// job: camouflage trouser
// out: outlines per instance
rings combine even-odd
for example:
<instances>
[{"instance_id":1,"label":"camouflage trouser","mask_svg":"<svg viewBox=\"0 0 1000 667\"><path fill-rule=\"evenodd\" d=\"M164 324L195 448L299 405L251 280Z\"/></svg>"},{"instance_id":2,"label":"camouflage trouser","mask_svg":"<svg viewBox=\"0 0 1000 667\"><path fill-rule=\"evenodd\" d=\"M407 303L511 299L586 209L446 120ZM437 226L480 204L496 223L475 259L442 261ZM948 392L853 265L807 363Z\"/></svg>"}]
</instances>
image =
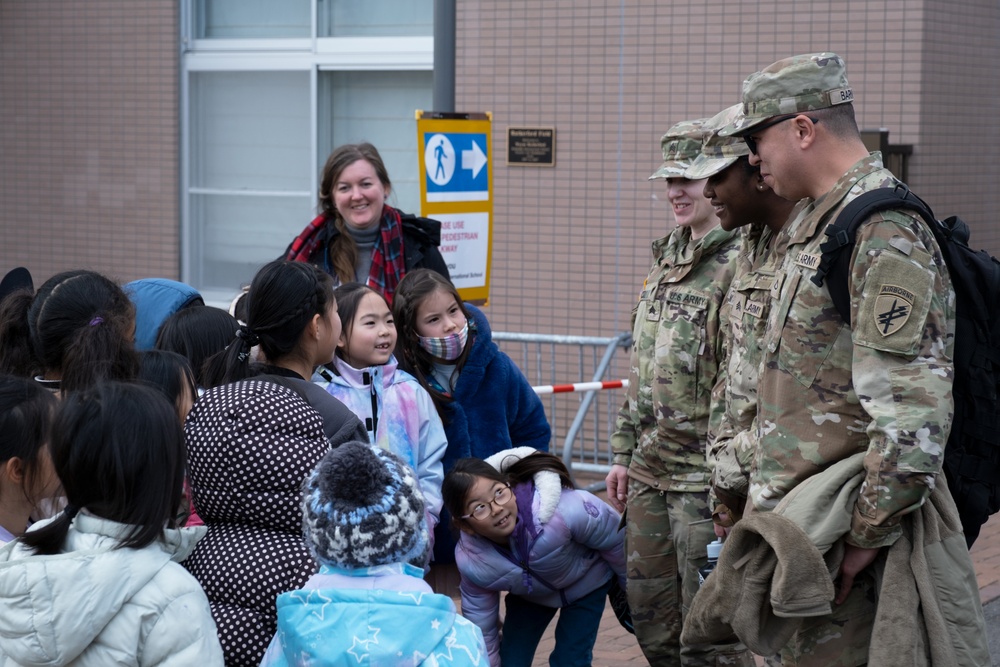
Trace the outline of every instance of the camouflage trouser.
<instances>
[{"instance_id":1,"label":"camouflage trouser","mask_svg":"<svg viewBox=\"0 0 1000 667\"><path fill-rule=\"evenodd\" d=\"M852 590L843 604L834 606L832 614L806 620L780 654L780 661L768 660L769 665L779 664L783 667L859 667L868 664L868 651L876 609L876 593L875 584L869 568L857 576Z\"/></svg>"},{"instance_id":2,"label":"camouflage trouser","mask_svg":"<svg viewBox=\"0 0 1000 667\"><path fill-rule=\"evenodd\" d=\"M698 569L707 563L706 547L715 537L706 493L679 493L661 492L644 483L629 479L625 544L627 560L627 593L637 639L650 665L713 667L720 665L754 666L751 655L741 645L711 646L680 646L682 622L699 587Z\"/></svg>"}]
</instances>

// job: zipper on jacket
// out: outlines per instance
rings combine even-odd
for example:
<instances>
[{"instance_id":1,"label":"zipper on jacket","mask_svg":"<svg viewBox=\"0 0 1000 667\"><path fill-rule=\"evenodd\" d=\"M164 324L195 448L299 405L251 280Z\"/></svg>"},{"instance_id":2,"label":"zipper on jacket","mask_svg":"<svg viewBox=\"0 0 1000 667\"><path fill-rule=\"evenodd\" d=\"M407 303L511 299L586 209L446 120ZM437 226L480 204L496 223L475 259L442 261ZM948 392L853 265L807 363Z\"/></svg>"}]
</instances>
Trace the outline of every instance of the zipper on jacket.
<instances>
[{"instance_id":1,"label":"zipper on jacket","mask_svg":"<svg viewBox=\"0 0 1000 667\"><path fill-rule=\"evenodd\" d=\"M372 435L371 442L376 444L378 416L378 399L376 389L372 379L372 374L368 371L364 371L362 377L363 383L370 386L372 412L372 416L365 419L366 428Z\"/></svg>"}]
</instances>

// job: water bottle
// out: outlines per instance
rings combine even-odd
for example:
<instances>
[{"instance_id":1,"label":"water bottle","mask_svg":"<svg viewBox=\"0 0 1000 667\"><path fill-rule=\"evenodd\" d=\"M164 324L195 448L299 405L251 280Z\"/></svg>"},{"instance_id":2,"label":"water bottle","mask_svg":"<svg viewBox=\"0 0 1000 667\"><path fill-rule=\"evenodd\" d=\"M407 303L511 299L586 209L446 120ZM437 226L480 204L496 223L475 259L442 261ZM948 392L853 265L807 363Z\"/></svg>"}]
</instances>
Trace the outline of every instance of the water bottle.
<instances>
[{"instance_id":1,"label":"water bottle","mask_svg":"<svg viewBox=\"0 0 1000 667\"><path fill-rule=\"evenodd\" d=\"M708 562L698 570L699 582L699 586L703 585L706 579L716 566L720 554L723 546L722 538L721 537L706 545L706 549Z\"/></svg>"}]
</instances>

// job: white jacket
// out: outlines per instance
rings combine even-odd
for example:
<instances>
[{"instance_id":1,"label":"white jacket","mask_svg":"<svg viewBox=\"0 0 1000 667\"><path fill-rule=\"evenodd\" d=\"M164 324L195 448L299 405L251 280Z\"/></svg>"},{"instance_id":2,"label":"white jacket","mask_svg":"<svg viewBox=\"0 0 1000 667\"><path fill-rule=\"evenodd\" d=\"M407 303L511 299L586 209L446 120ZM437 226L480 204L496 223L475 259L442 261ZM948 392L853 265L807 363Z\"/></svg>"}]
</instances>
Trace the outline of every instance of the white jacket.
<instances>
[{"instance_id":1,"label":"white jacket","mask_svg":"<svg viewBox=\"0 0 1000 667\"><path fill-rule=\"evenodd\" d=\"M184 559L207 530L203 527L166 531L166 542L156 542L142 549L114 549L124 525L80 513L70 528L62 554L47 556L34 555L17 540L0 549L0 666L147 666L212 666L224 664L221 649L207 599L199 583L177 562Z\"/></svg>"}]
</instances>

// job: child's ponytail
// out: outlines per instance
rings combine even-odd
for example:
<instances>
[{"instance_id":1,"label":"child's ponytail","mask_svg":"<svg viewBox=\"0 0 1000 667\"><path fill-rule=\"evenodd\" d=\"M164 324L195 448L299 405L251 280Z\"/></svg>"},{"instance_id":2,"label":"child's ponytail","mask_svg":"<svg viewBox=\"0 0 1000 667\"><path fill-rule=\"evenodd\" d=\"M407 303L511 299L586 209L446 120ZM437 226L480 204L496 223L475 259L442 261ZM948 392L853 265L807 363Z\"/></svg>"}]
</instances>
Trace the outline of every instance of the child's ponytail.
<instances>
[{"instance_id":1,"label":"child's ponytail","mask_svg":"<svg viewBox=\"0 0 1000 667\"><path fill-rule=\"evenodd\" d=\"M40 555L54 555L60 553L65 542L69 530L76 515L79 511L78 507L68 504L62 512L42 527L29 531L19 538L22 543Z\"/></svg>"},{"instance_id":2,"label":"child's ponytail","mask_svg":"<svg viewBox=\"0 0 1000 667\"><path fill-rule=\"evenodd\" d=\"M93 386L99 382L107 380L130 380L136 377L138 370L138 357L131 340L126 336L132 320L131 309L95 315L85 326L80 328L70 342L63 356L63 369L59 389L64 392L77 390Z\"/></svg>"},{"instance_id":3,"label":"child's ponytail","mask_svg":"<svg viewBox=\"0 0 1000 667\"><path fill-rule=\"evenodd\" d=\"M247 324L240 327L234 340L227 349L206 362L205 388L238 381L252 376L254 372L250 365L250 350L259 344L268 362L274 364L282 358L295 352L305 328L315 315L325 316L334 299L332 277L308 263L279 260L267 264L255 275L247 295Z\"/></svg>"},{"instance_id":4,"label":"child's ponytail","mask_svg":"<svg viewBox=\"0 0 1000 667\"><path fill-rule=\"evenodd\" d=\"M536 451L509 463L501 462L501 469L505 471L512 485L534 479L536 474L540 472L553 472L558 474L562 488L574 489L575 485L568 469L562 460L557 456L546 452Z\"/></svg>"},{"instance_id":5,"label":"child's ponytail","mask_svg":"<svg viewBox=\"0 0 1000 667\"><path fill-rule=\"evenodd\" d=\"M61 377L60 389L71 391L89 387L102 380L132 380L138 371L138 361L131 335L134 325L134 307L119 285L101 274L83 270L60 273L44 283L36 295L28 312L28 323L33 348L43 371L57 372Z\"/></svg>"},{"instance_id":6,"label":"child's ponytail","mask_svg":"<svg viewBox=\"0 0 1000 667\"><path fill-rule=\"evenodd\" d=\"M239 325L230 344L223 350L208 358L204 363L202 376L204 388L209 388L242 380L252 376L251 363L252 350L259 342L257 336L245 325Z\"/></svg>"}]
</instances>

